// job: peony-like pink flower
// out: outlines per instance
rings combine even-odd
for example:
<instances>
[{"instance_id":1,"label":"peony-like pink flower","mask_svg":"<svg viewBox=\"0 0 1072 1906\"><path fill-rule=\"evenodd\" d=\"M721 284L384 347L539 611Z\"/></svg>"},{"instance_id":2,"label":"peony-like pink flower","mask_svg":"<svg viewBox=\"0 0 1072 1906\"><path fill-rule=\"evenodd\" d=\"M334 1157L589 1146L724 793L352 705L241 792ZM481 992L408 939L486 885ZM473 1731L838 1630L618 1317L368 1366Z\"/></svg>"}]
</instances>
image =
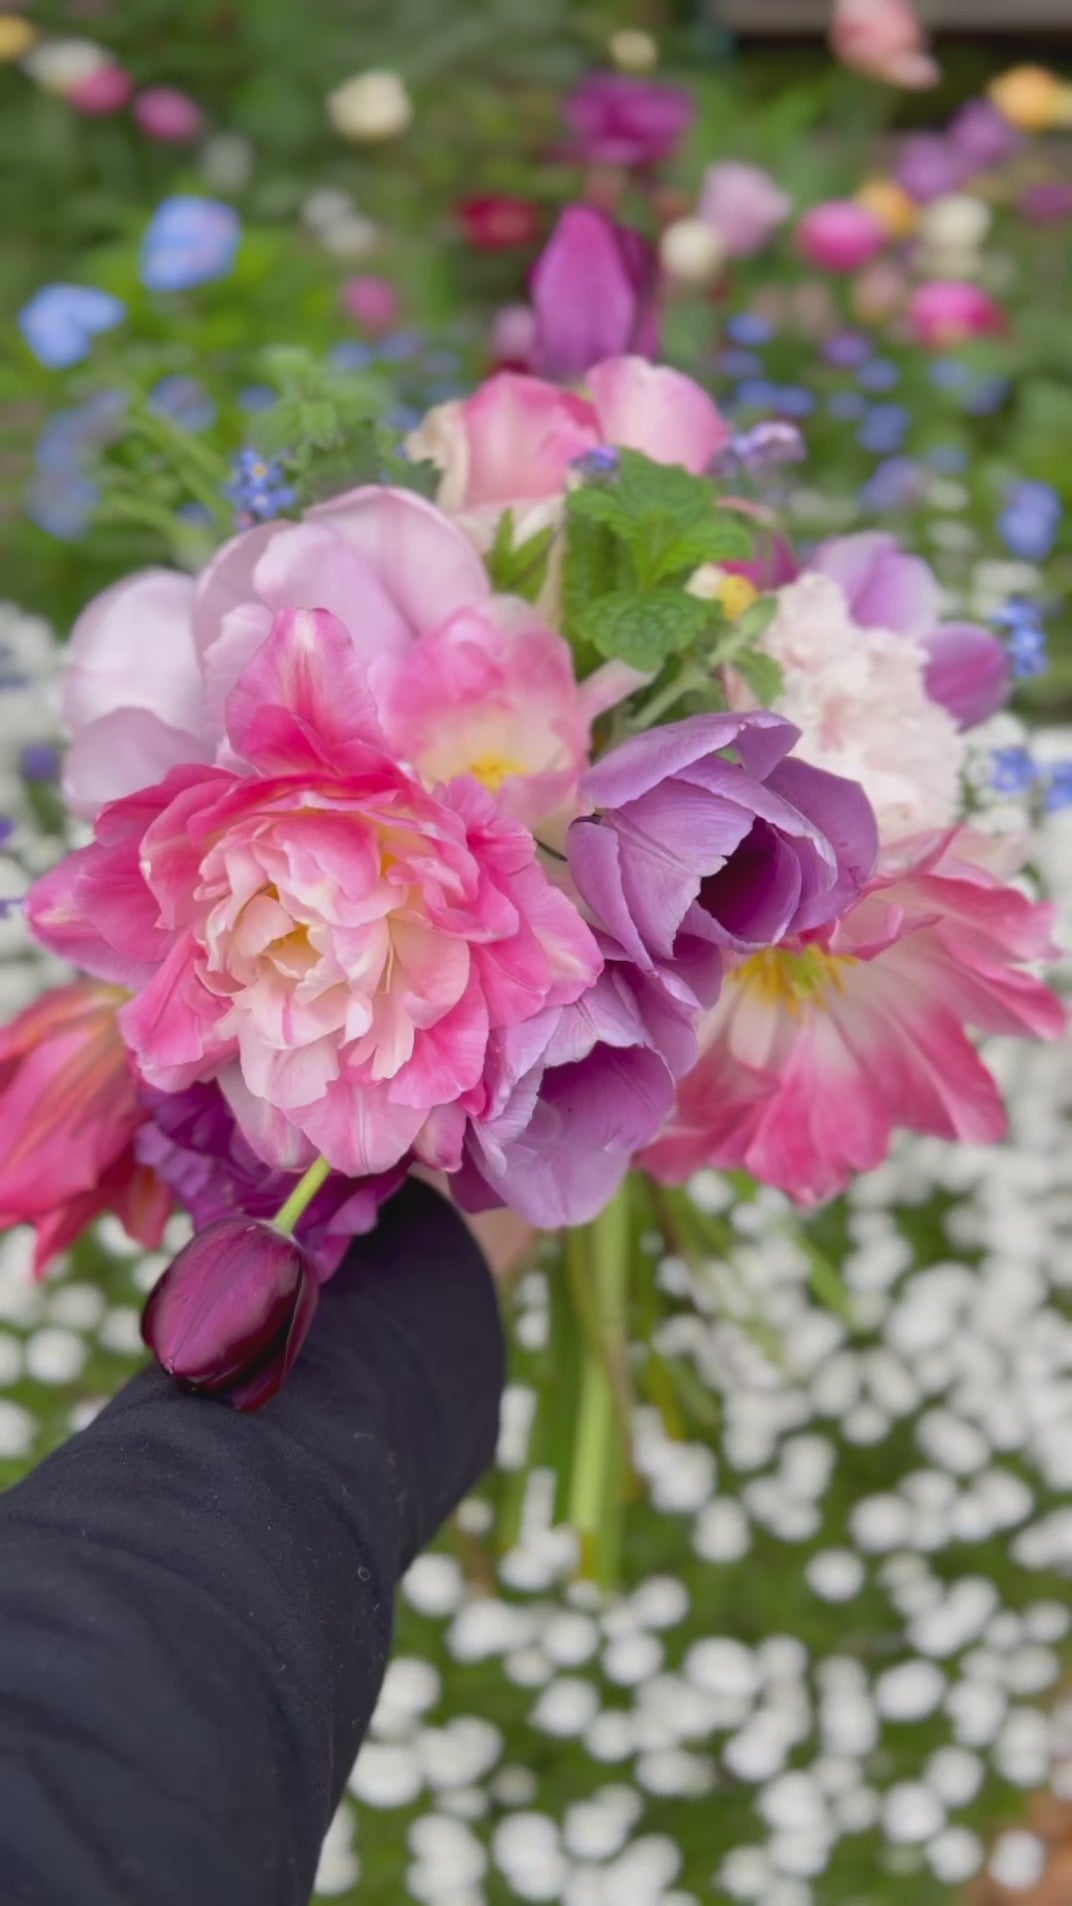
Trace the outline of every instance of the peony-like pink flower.
<instances>
[{"instance_id":1,"label":"peony-like pink flower","mask_svg":"<svg viewBox=\"0 0 1072 1906\"><path fill-rule=\"evenodd\" d=\"M695 118L696 102L690 90L645 78L621 74L603 73L589 76L578 85L566 103L566 116L572 135L572 152L582 163L599 166L652 166L671 157Z\"/></svg>"},{"instance_id":2,"label":"peony-like pink flower","mask_svg":"<svg viewBox=\"0 0 1072 1906\"><path fill-rule=\"evenodd\" d=\"M375 690L383 729L393 749L433 785L471 774L499 797L504 810L533 828L570 804L589 756L591 722L607 703L600 698L603 670L578 688L569 644L546 628L536 611L520 599L499 598L480 608L460 611L439 629L417 641L404 656L379 665Z\"/></svg>"},{"instance_id":3,"label":"peony-like pink flower","mask_svg":"<svg viewBox=\"0 0 1072 1906\"><path fill-rule=\"evenodd\" d=\"M101 1213L113 1210L133 1237L151 1249L158 1245L172 1204L169 1189L135 1156L134 1140L145 1119L129 1058L118 1028L117 1013L127 995L115 987L84 980L49 991L0 1031L0 1100L6 1142L0 1169L0 1229L26 1222L37 1229L35 1268L39 1273Z\"/></svg>"},{"instance_id":4,"label":"peony-like pink flower","mask_svg":"<svg viewBox=\"0 0 1072 1906\"><path fill-rule=\"evenodd\" d=\"M962 344L974 337L1002 333L1006 328L1006 316L1000 304L978 285L966 280L932 280L916 287L909 300L908 323L916 341L930 349L945 349Z\"/></svg>"},{"instance_id":5,"label":"peony-like pink flower","mask_svg":"<svg viewBox=\"0 0 1072 1906\"><path fill-rule=\"evenodd\" d=\"M832 200L813 207L800 219L796 232L797 246L804 257L819 269L840 273L853 273L872 261L888 242L888 232L876 216L857 200Z\"/></svg>"},{"instance_id":6,"label":"peony-like pink flower","mask_svg":"<svg viewBox=\"0 0 1072 1906\"><path fill-rule=\"evenodd\" d=\"M881 840L889 842L950 825L960 812L964 744L951 713L927 692L927 651L910 634L855 620L842 582L812 571L779 590L777 613L761 638L761 648L780 664L783 680L775 708L801 731L795 753L804 760L861 784L877 816ZM753 707L751 691L734 677L728 685L736 707Z\"/></svg>"},{"instance_id":7,"label":"peony-like pink flower","mask_svg":"<svg viewBox=\"0 0 1072 1906\"><path fill-rule=\"evenodd\" d=\"M174 87L156 86L143 90L134 101L133 116L144 133L164 143L188 144L199 138L204 131L205 121L201 108L190 95Z\"/></svg>"},{"instance_id":8,"label":"peony-like pink flower","mask_svg":"<svg viewBox=\"0 0 1072 1906\"><path fill-rule=\"evenodd\" d=\"M331 612L298 608L281 610L226 697L226 745L235 767L186 767L102 811L93 844L74 853L33 888L28 915L40 941L96 974L137 988L120 1015L123 1034L145 1083L168 1092L216 1077L254 1150L270 1165L296 1171L320 1152L336 1171L358 1178L389 1171L412 1149L422 1156L422 1134L432 1115L473 1095L478 1106L491 1037L549 1008L570 1004L592 984L602 965L596 942L571 901L546 881L531 837L471 778L432 793L388 753L356 642ZM441 1137L431 1146L437 1166L446 1166Z\"/></svg>"},{"instance_id":9,"label":"peony-like pink flower","mask_svg":"<svg viewBox=\"0 0 1072 1906\"><path fill-rule=\"evenodd\" d=\"M443 473L437 501L483 547L489 546L504 509L513 509L518 542L558 519L574 463L588 451L605 444L636 449L660 462L679 463L696 473L705 470L732 432L708 394L685 375L637 357L620 357L593 366L586 379L584 395L561 390L534 377L502 372L486 381L472 397L433 409L410 440L411 452L437 463Z\"/></svg>"},{"instance_id":10,"label":"peony-like pink flower","mask_svg":"<svg viewBox=\"0 0 1072 1906\"><path fill-rule=\"evenodd\" d=\"M278 608L327 608L347 626L356 651L367 661L401 653L460 609L484 602L492 592L484 566L461 531L430 505L408 491L369 487L347 493L312 511L302 523L274 522L246 531L225 545L197 581L172 571L144 570L111 587L89 605L73 629L61 691L62 712L71 743L65 769L65 794L76 812L90 818L107 802L157 781L171 766L216 760L224 743L226 698L246 663L266 639Z\"/></svg>"},{"instance_id":11,"label":"peony-like pink flower","mask_svg":"<svg viewBox=\"0 0 1072 1906\"><path fill-rule=\"evenodd\" d=\"M808 569L835 581L844 593L853 620L859 627L885 629L910 637L926 655L925 687L931 699L944 707L961 729L971 727L991 716L1006 700L1009 689L1009 664L1004 644L992 632L968 622L944 622L941 618L941 585L925 560L905 553L894 537L883 532L863 532L823 542L809 558Z\"/></svg>"},{"instance_id":12,"label":"peony-like pink flower","mask_svg":"<svg viewBox=\"0 0 1072 1906\"><path fill-rule=\"evenodd\" d=\"M966 1029L1054 1039L1065 1026L1065 1011L1053 993L1024 967L1051 954L1052 908L1032 902L1002 879L1004 844L963 830L911 844L898 865L879 872L839 921L737 963L703 1029L703 1058L680 1089L671 1125L641 1160L655 1176L677 1184L702 1167L743 1168L807 1205L835 1196L855 1174L881 1164L898 1127L974 1144L1001 1139L1007 1126L1000 1094Z\"/></svg>"},{"instance_id":13,"label":"peony-like pink flower","mask_svg":"<svg viewBox=\"0 0 1072 1906\"><path fill-rule=\"evenodd\" d=\"M656 307L657 263L653 247L639 232L619 225L593 206L566 206L532 273L531 292L536 321L533 349L533 367L542 375L565 381L578 379L603 360L630 353L651 359L658 354L659 336Z\"/></svg>"},{"instance_id":14,"label":"peony-like pink flower","mask_svg":"<svg viewBox=\"0 0 1072 1906\"><path fill-rule=\"evenodd\" d=\"M936 61L927 52L924 31L911 0L835 0L830 38L833 50L843 64L885 82L908 89L926 89L937 83L941 73Z\"/></svg>"},{"instance_id":15,"label":"peony-like pink flower","mask_svg":"<svg viewBox=\"0 0 1072 1906\"><path fill-rule=\"evenodd\" d=\"M792 214L793 201L764 168L744 162L726 161L708 167L704 175L698 215L718 233L730 257L751 257L765 249L780 226Z\"/></svg>"}]
</instances>

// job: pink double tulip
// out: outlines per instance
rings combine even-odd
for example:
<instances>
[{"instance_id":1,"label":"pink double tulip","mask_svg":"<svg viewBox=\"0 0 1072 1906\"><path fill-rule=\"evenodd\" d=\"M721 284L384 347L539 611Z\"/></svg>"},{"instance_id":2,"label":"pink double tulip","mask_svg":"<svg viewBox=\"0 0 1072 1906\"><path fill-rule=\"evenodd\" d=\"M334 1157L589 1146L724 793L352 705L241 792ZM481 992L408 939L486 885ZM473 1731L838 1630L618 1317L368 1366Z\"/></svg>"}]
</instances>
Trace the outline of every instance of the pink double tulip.
<instances>
[{"instance_id":1,"label":"pink double tulip","mask_svg":"<svg viewBox=\"0 0 1072 1906\"><path fill-rule=\"evenodd\" d=\"M135 1155L134 1140L146 1117L116 1018L126 994L112 986L84 979L47 993L0 1030L0 1111L6 1141L0 1167L0 1230L24 1222L37 1230L35 1266L39 1272L103 1211L115 1211L131 1235L150 1249L159 1244L170 1207L170 1192Z\"/></svg>"}]
</instances>

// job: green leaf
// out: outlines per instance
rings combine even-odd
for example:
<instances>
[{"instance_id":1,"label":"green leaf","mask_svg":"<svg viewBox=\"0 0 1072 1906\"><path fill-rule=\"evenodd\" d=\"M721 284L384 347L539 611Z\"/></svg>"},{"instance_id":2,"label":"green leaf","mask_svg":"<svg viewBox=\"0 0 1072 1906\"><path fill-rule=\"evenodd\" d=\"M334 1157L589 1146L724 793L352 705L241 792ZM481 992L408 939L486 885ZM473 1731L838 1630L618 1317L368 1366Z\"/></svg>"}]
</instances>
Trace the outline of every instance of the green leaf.
<instances>
[{"instance_id":1,"label":"green leaf","mask_svg":"<svg viewBox=\"0 0 1072 1906\"><path fill-rule=\"evenodd\" d=\"M518 595L531 602L536 602L545 581L556 529L552 524L518 546L514 541L514 518L512 510L507 509L500 518L494 542L487 560L488 571L496 593Z\"/></svg>"},{"instance_id":2,"label":"green leaf","mask_svg":"<svg viewBox=\"0 0 1072 1906\"><path fill-rule=\"evenodd\" d=\"M619 589L587 605L578 620L582 637L593 645L604 657L621 659L639 670L650 671L657 669L667 657L688 647L699 636L708 619L709 605L694 597L669 589L660 589L642 595Z\"/></svg>"},{"instance_id":3,"label":"green leaf","mask_svg":"<svg viewBox=\"0 0 1072 1906\"><path fill-rule=\"evenodd\" d=\"M563 610L565 631L575 650L584 645L580 625L585 612L591 604L618 587L620 562L620 547L606 526L571 512L568 520L566 551L563 568Z\"/></svg>"},{"instance_id":4,"label":"green leaf","mask_svg":"<svg viewBox=\"0 0 1072 1906\"><path fill-rule=\"evenodd\" d=\"M780 664L772 657L753 647L733 656L733 665L746 681L760 704L765 707L771 707L784 693L784 675Z\"/></svg>"}]
</instances>

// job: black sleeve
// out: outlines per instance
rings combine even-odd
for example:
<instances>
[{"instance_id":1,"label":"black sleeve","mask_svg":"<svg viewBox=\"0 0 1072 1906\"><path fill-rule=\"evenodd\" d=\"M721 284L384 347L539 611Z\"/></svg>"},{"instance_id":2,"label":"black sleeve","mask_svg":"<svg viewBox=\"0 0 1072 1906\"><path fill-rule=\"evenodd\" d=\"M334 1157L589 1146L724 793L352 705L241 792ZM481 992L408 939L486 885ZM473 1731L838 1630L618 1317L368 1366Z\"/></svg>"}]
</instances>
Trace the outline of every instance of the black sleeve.
<instances>
[{"instance_id":1,"label":"black sleeve","mask_svg":"<svg viewBox=\"0 0 1072 1906\"><path fill-rule=\"evenodd\" d=\"M491 1276L462 1222L436 1193L412 1183L385 1209L377 1233L359 1242L324 1293L311 1335L285 1391L255 1417L180 1392L155 1368L137 1376L85 1431L52 1456L0 1503L0 1900L21 1906L307 1906L323 1835L343 1790L381 1683L391 1636L393 1595L401 1571L492 1458L503 1374L503 1341Z\"/></svg>"}]
</instances>

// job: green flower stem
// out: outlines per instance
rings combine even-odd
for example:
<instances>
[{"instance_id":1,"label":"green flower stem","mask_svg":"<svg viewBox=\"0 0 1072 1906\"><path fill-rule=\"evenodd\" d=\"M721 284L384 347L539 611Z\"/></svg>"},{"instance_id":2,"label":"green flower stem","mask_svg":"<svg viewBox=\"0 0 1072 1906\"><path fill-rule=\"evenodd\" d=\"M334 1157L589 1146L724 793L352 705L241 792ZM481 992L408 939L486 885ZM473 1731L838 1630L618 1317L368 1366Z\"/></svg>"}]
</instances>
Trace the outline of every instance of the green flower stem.
<instances>
[{"instance_id":1,"label":"green flower stem","mask_svg":"<svg viewBox=\"0 0 1072 1906\"><path fill-rule=\"evenodd\" d=\"M642 732L661 720L664 716L684 695L710 684L710 671L701 668L695 664L686 664L678 670L672 679L643 705L630 724L631 732Z\"/></svg>"},{"instance_id":2,"label":"green flower stem","mask_svg":"<svg viewBox=\"0 0 1072 1906\"><path fill-rule=\"evenodd\" d=\"M625 1186L608 1208L571 1244L574 1273L583 1266L585 1297L581 1318L584 1346L569 1505L570 1519L580 1536L583 1572L610 1587L616 1572L622 1506L629 1470L628 1429L622 1410L628 1396L628 1328L627 1307L631 1254L628 1192Z\"/></svg>"},{"instance_id":3,"label":"green flower stem","mask_svg":"<svg viewBox=\"0 0 1072 1906\"><path fill-rule=\"evenodd\" d=\"M325 1158L319 1157L308 1169L283 1205L273 1221L276 1229L287 1235L293 1235L295 1228L311 1202L330 1174L331 1166Z\"/></svg>"}]
</instances>

